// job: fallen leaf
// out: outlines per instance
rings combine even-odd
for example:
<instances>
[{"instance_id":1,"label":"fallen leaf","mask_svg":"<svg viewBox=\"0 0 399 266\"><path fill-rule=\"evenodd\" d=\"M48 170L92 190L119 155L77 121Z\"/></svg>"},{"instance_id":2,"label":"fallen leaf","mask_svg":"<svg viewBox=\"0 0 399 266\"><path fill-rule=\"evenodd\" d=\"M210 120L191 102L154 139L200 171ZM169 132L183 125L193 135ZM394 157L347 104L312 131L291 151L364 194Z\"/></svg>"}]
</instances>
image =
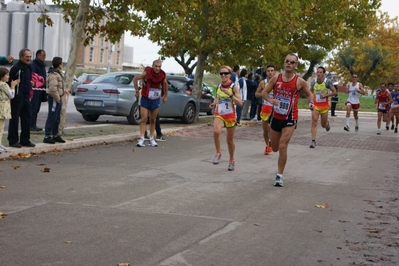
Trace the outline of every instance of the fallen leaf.
<instances>
[{"instance_id":1,"label":"fallen leaf","mask_svg":"<svg viewBox=\"0 0 399 266\"><path fill-rule=\"evenodd\" d=\"M0 184L0 188L3 189L5 188L5 186L1 185Z\"/></svg>"},{"instance_id":2,"label":"fallen leaf","mask_svg":"<svg viewBox=\"0 0 399 266\"><path fill-rule=\"evenodd\" d=\"M7 214L2 212L0 212L0 219L1 219L7 216Z\"/></svg>"},{"instance_id":3,"label":"fallen leaf","mask_svg":"<svg viewBox=\"0 0 399 266\"><path fill-rule=\"evenodd\" d=\"M118 263L117 266L130 266L130 264L128 263Z\"/></svg>"},{"instance_id":4,"label":"fallen leaf","mask_svg":"<svg viewBox=\"0 0 399 266\"><path fill-rule=\"evenodd\" d=\"M15 170L17 169L20 168L20 165L17 165L12 168Z\"/></svg>"},{"instance_id":5,"label":"fallen leaf","mask_svg":"<svg viewBox=\"0 0 399 266\"><path fill-rule=\"evenodd\" d=\"M73 242L71 241L67 240L69 241L64 241L64 243L71 244Z\"/></svg>"},{"instance_id":6,"label":"fallen leaf","mask_svg":"<svg viewBox=\"0 0 399 266\"><path fill-rule=\"evenodd\" d=\"M258 223L254 223L255 226L260 226L260 224Z\"/></svg>"},{"instance_id":7,"label":"fallen leaf","mask_svg":"<svg viewBox=\"0 0 399 266\"><path fill-rule=\"evenodd\" d=\"M132 152L136 152L136 150L137 149L133 148Z\"/></svg>"},{"instance_id":8,"label":"fallen leaf","mask_svg":"<svg viewBox=\"0 0 399 266\"><path fill-rule=\"evenodd\" d=\"M322 203L324 204L316 204L315 207L320 208L328 208L328 204L326 203Z\"/></svg>"},{"instance_id":9,"label":"fallen leaf","mask_svg":"<svg viewBox=\"0 0 399 266\"><path fill-rule=\"evenodd\" d=\"M47 164L42 163L40 164L38 164L36 165L41 166L45 165Z\"/></svg>"},{"instance_id":10,"label":"fallen leaf","mask_svg":"<svg viewBox=\"0 0 399 266\"><path fill-rule=\"evenodd\" d=\"M42 170L42 172L49 173L50 172L50 168L46 167Z\"/></svg>"},{"instance_id":11,"label":"fallen leaf","mask_svg":"<svg viewBox=\"0 0 399 266\"><path fill-rule=\"evenodd\" d=\"M380 233L381 231L381 230L373 228L364 228L365 231L371 233Z\"/></svg>"}]
</instances>

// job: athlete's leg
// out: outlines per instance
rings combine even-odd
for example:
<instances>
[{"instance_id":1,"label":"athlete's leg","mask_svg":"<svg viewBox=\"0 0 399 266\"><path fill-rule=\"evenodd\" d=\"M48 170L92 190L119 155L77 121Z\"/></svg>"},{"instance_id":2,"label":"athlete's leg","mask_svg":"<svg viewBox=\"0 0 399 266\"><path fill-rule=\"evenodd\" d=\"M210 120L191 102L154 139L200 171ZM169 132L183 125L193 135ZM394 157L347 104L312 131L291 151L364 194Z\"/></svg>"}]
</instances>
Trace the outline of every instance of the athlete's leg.
<instances>
[{"instance_id":1,"label":"athlete's leg","mask_svg":"<svg viewBox=\"0 0 399 266\"><path fill-rule=\"evenodd\" d=\"M270 128L270 133L269 135L273 151L274 152L275 152L279 151L280 137L281 139L282 132L279 132L272 129L274 128Z\"/></svg>"},{"instance_id":2,"label":"athlete's leg","mask_svg":"<svg viewBox=\"0 0 399 266\"><path fill-rule=\"evenodd\" d=\"M214 120L213 124L214 126L214 140L216 151L216 153L221 153L221 149L220 138L221 131L224 126L224 121L221 119L217 117Z\"/></svg>"},{"instance_id":3,"label":"athlete's leg","mask_svg":"<svg viewBox=\"0 0 399 266\"><path fill-rule=\"evenodd\" d=\"M328 111L327 113L321 114L321 126L324 128L326 128L328 124Z\"/></svg>"},{"instance_id":4,"label":"athlete's leg","mask_svg":"<svg viewBox=\"0 0 399 266\"><path fill-rule=\"evenodd\" d=\"M311 114L312 120L311 130L311 134L312 140L314 140L316 139L317 127L318 120L320 115L319 111L313 110Z\"/></svg>"},{"instance_id":5,"label":"athlete's leg","mask_svg":"<svg viewBox=\"0 0 399 266\"><path fill-rule=\"evenodd\" d=\"M157 108L153 110L150 110L150 137L154 137L155 140L154 134L156 121L156 116L157 118L159 108Z\"/></svg>"},{"instance_id":6,"label":"athlete's leg","mask_svg":"<svg viewBox=\"0 0 399 266\"><path fill-rule=\"evenodd\" d=\"M269 136L270 126L268 121L262 121L263 135L264 140L266 144L267 146L269 142Z\"/></svg>"},{"instance_id":7,"label":"athlete's leg","mask_svg":"<svg viewBox=\"0 0 399 266\"><path fill-rule=\"evenodd\" d=\"M377 122L377 129L380 129L381 128L381 124L382 112L379 112L378 110L377 115L378 113Z\"/></svg>"},{"instance_id":8,"label":"athlete's leg","mask_svg":"<svg viewBox=\"0 0 399 266\"><path fill-rule=\"evenodd\" d=\"M234 160L234 156L235 148L234 140L235 126L234 127L226 128L226 137L228 148L230 159L229 157L230 161Z\"/></svg>"},{"instance_id":9,"label":"athlete's leg","mask_svg":"<svg viewBox=\"0 0 399 266\"><path fill-rule=\"evenodd\" d=\"M290 126L282 129L280 141L279 145L279 149L278 168L278 174L283 174L284 170L287 160L287 150L289 142L294 132L295 128L295 126ZM272 144L273 146L273 141Z\"/></svg>"},{"instance_id":10,"label":"athlete's leg","mask_svg":"<svg viewBox=\"0 0 399 266\"><path fill-rule=\"evenodd\" d=\"M146 125L148 117L148 109L145 108L141 106L140 109L141 122L140 123L140 136L144 137L144 136L146 129Z\"/></svg>"}]
</instances>

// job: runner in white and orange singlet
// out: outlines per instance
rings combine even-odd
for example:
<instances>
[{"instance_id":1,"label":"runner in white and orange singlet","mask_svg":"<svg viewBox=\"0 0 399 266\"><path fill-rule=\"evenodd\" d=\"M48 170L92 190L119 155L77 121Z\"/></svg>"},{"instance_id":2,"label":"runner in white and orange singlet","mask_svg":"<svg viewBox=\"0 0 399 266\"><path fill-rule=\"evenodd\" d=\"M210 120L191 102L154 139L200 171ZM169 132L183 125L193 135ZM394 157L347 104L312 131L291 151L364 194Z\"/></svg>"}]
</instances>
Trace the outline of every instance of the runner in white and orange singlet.
<instances>
[{"instance_id":1,"label":"runner in white and orange singlet","mask_svg":"<svg viewBox=\"0 0 399 266\"><path fill-rule=\"evenodd\" d=\"M270 79L262 93L263 99L273 104L273 111L270 124L271 125L270 138L273 151L275 152L279 151L278 166L278 171L275 179L274 186L283 186L283 173L287 160L287 152L288 144L296 127L298 119L298 100L300 95L300 91L303 91L308 100L308 105L310 110L313 110L313 95L309 89L306 81L297 75L296 76L295 70L298 65L298 58L295 54L291 53L286 56L284 64L284 73L276 75ZM269 94L273 89L273 100Z\"/></svg>"}]
</instances>

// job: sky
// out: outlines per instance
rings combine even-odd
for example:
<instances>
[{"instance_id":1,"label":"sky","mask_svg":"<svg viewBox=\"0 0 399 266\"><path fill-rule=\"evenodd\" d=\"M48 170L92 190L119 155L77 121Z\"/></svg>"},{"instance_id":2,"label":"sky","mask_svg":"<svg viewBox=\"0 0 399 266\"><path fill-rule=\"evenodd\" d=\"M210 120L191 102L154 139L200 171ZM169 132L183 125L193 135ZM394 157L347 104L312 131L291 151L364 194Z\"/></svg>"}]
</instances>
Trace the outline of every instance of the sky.
<instances>
[{"instance_id":1,"label":"sky","mask_svg":"<svg viewBox=\"0 0 399 266\"><path fill-rule=\"evenodd\" d=\"M125 44L134 47L134 51L133 60L134 63L141 63L145 65L151 65L153 60L158 59L159 55L158 56L159 47L154 43L145 38L140 38L132 36L126 33L125 38ZM382 0L380 10L383 12L387 12L391 18L392 17L399 16L398 0ZM168 58L163 61L162 69L168 73L184 73L183 68L172 58Z\"/></svg>"}]
</instances>

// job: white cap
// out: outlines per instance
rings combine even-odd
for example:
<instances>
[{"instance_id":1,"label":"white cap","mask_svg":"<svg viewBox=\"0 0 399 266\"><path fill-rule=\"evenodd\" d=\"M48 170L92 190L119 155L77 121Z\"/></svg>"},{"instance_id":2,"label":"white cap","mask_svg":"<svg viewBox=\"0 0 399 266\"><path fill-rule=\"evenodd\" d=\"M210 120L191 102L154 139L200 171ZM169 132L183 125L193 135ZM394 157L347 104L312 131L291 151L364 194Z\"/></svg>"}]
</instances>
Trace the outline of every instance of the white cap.
<instances>
[{"instance_id":1,"label":"white cap","mask_svg":"<svg viewBox=\"0 0 399 266\"><path fill-rule=\"evenodd\" d=\"M338 82L334 82L333 85L338 85L339 83Z\"/></svg>"}]
</instances>

